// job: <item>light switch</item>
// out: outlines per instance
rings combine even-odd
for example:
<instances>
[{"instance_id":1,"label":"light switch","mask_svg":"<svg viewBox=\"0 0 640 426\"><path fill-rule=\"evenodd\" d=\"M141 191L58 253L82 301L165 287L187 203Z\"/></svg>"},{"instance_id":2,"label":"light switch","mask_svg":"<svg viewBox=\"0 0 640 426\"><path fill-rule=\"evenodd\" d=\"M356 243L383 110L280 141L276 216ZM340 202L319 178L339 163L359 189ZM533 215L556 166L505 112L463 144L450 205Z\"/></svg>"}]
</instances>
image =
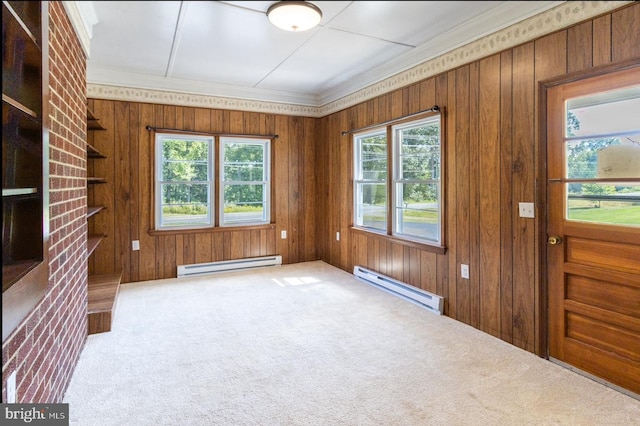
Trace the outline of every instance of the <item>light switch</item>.
<instances>
[{"instance_id":1,"label":"light switch","mask_svg":"<svg viewBox=\"0 0 640 426\"><path fill-rule=\"evenodd\" d=\"M281 239L286 239L287 237L287 232L286 230L282 230L281 233Z\"/></svg>"},{"instance_id":2,"label":"light switch","mask_svg":"<svg viewBox=\"0 0 640 426\"><path fill-rule=\"evenodd\" d=\"M469 265L465 264L461 264L461 277L467 279L469 279Z\"/></svg>"}]
</instances>

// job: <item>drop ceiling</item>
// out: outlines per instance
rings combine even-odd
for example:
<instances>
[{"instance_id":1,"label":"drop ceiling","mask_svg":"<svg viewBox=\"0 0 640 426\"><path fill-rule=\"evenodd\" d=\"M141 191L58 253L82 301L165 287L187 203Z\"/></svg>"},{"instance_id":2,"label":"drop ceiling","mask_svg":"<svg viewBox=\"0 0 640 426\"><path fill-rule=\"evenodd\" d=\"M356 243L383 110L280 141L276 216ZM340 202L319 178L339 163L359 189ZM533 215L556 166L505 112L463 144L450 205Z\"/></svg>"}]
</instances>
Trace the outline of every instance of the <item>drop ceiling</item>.
<instances>
[{"instance_id":1,"label":"drop ceiling","mask_svg":"<svg viewBox=\"0 0 640 426\"><path fill-rule=\"evenodd\" d=\"M77 5L90 38L87 78L89 84L106 85L320 107L447 52L563 3L558 1L313 1L324 12L320 25L303 33L279 30L268 21L265 12L274 1L80 1Z\"/></svg>"}]
</instances>

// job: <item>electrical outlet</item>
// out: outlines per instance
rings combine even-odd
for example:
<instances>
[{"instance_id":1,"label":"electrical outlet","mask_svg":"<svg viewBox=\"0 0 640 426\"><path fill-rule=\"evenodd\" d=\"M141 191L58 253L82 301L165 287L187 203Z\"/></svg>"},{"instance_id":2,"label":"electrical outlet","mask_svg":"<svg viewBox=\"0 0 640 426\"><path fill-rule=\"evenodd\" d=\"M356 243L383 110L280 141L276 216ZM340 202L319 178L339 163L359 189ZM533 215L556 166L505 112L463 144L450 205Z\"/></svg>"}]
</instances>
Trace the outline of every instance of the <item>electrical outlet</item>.
<instances>
[{"instance_id":1,"label":"electrical outlet","mask_svg":"<svg viewBox=\"0 0 640 426\"><path fill-rule=\"evenodd\" d=\"M132 250L135 251L140 250L140 245L139 240L133 240L132 243Z\"/></svg>"},{"instance_id":2,"label":"electrical outlet","mask_svg":"<svg viewBox=\"0 0 640 426\"><path fill-rule=\"evenodd\" d=\"M286 230L282 230L281 233L281 239L286 239L287 237L287 232Z\"/></svg>"},{"instance_id":3,"label":"electrical outlet","mask_svg":"<svg viewBox=\"0 0 640 426\"><path fill-rule=\"evenodd\" d=\"M465 264L461 264L461 277L465 279L469 279L469 265Z\"/></svg>"},{"instance_id":4,"label":"electrical outlet","mask_svg":"<svg viewBox=\"0 0 640 426\"><path fill-rule=\"evenodd\" d=\"M340 241L340 232L336 232L336 241Z\"/></svg>"},{"instance_id":5,"label":"electrical outlet","mask_svg":"<svg viewBox=\"0 0 640 426\"><path fill-rule=\"evenodd\" d=\"M530 203L520 202L519 205L519 216L525 218L533 218L535 217L534 208L534 203Z\"/></svg>"},{"instance_id":6,"label":"electrical outlet","mask_svg":"<svg viewBox=\"0 0 640 426\"><path fill-rule=\"evenodd\" d=\"M16 403L17 396L16 389L16 371L13 371L9 377L8 377L6 385L7 393L7 403Z\"/></svg>"}]
</instances>

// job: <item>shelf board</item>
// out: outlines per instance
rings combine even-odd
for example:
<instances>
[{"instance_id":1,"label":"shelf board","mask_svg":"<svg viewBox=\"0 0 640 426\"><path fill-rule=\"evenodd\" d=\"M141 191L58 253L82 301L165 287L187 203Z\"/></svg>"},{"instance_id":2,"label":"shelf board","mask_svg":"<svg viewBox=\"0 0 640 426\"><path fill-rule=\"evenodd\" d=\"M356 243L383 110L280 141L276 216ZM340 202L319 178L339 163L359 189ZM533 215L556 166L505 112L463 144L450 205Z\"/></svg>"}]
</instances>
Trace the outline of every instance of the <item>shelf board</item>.
<instances>
[{"instance_id":1,"label":"shelf board","mask_svg":"<svg viewBox=\"0 0 640 426\"><path fill-rule=\"evenodd\" d=\"M91 109L87 107L87 130L106 130L99 122L99 120L94 114L91 110Z\"/></svg>"},{"instance_id":2,"label":"shelf board","mask_svg":"<svg viewBox=\"0 0 640 426\"><path fill-rule=\"evenodd\" d=\"M30 260L26 260L10 263L12 264L3 265L2 274L3 292L10 287L10 285L23 276L32 269L40 263L41 261L33 259L28 259Z\"/></svg>"},{"instance_id":3,"label":"shelf board","mask_svg":"<svg viewBox=\"0 0 640 426\"><path fill-rule=\"evenodd\" d=\"M2 191L2 197L13 196L28 195L37 193L37 188L3 188Z\"/></svg>"},{"instance_id":4,"label":"shelf board","mask_svg":"<svg viewBox=\"0 0 640 426\"><path fill-rule=\"evenodd\" d=\"M116 305L119 288L122 276L122 271L110 274L94 275L88 276L88 334L93 334L111 331L111 328Z\"/></svg>"},{"instance_id":5,"label":"shelf board","mask_svg":"<svg viewBox=\"0 0 640 426\"><path fill-rule=\"evenodd\" d=\"M89 235L87 241L87 257L88 257L93 253L100 243L101 241L104 237L104 235Z\"/></svg>"},{"instance_id":6,"label":"shelf board","mask_svg":"<svg viewBox=\"0 0 640 426\"><path fill-rule=\"evenodd\" d=\"M90 184L97 184L106 183L106 179L105 178L95 177L87 177L87 183Z\"/></svg>"},{"instance_id":7,"label":"shelf board","mask_svg":"<svg viewBox=\"0 0 640 426\"><path fill-rule=\"evenodd\" d=\"M38 118L38 114L18 101L3 93L2 96L2 100L17 109L33 117Z\"/></svg>"},{"instance_id":8,"label":"shelf board","mask_svg":"<svg viewBox=\"0 0 640 426\"><path fill-rule=\"evenodd\" d=\"M106 208L105 206L88 206L87 209L87 219L94 215L98 213L102 210Z\"/></svg>"},{"instance_id":9,"label":"shelf board","mask_svg":"<svg viewBox=\"0 0 640 426\"><path fill-rule=\"evenodd\" d=\"M94 147L91 144L87 143L87 156L90 158L107 158L106 156Z\"/></svg>"}]
</instances>

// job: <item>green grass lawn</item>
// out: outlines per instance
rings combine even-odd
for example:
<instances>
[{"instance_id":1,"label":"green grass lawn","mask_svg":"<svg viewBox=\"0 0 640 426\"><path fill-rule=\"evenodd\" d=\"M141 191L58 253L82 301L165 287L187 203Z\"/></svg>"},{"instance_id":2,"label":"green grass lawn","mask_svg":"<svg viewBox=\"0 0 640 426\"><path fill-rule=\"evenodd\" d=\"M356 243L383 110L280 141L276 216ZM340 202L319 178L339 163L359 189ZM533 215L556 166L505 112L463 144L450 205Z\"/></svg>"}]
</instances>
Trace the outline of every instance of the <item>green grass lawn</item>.
<instances>
[{"instance_id":1,"label":"green grass lawn","mask_svg":"<svg viewBox=\"0 0 640 426\"><path fill-rule=\"evenodd\" d=\"M593 208L577 208L569 210L569 219L576 220L594 222L615 224L640 226L640 206L631 206L627 207Z\"/></svg>"}]
</instances>

